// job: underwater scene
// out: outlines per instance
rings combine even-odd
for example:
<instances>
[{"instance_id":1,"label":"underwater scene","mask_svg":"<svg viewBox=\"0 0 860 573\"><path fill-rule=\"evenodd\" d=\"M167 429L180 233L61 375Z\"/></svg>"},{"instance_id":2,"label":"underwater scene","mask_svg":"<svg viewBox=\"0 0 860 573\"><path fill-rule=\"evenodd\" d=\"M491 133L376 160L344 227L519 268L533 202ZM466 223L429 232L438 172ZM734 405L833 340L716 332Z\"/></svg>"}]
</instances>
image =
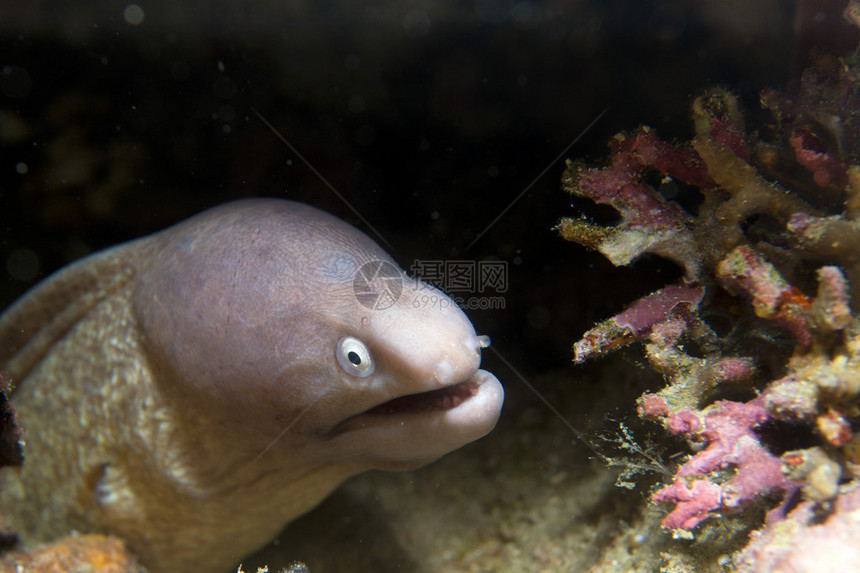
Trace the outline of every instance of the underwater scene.
<instances>
[{"instance_id":1,"label":"underwater scene","mask_svg":"<svg viewBox=\"0 0 860 573\"><path fill-rule=\"evenodd\" d=\"M429 1L161 0L31 2L0 4L0 572L372 573L655 572L860 572L860 196L860 0Z\"/></svg>"}]
</instances>

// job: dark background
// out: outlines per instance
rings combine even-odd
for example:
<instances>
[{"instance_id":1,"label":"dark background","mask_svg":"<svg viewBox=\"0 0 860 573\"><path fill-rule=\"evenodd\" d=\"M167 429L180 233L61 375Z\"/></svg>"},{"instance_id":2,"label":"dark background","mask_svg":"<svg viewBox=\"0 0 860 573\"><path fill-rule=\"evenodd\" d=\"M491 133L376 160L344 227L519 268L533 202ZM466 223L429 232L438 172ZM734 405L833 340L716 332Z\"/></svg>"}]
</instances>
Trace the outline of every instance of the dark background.
<instances>
[{"instance_id":1,"label":"dark background","mask_svg":"<svg viewBox=\"0 0 860 573\"><path fill-rule=\"evenodd\" d=\"M492 335L494 347L528 373L569 366L571 345L591 324L679 275L670 263L650 258L617 270L598 255L561 240L552 229L560 217L578 213L559 184L565 161L553 159L576 140L565 156L600 163L611 135L647 123L668 140L690 137L689 104L706 87L722 84L741 96L753 123L764 119L756 99L765 85L790 90L812 44L840 51L841 2L733 1L580 1L368 2L334 1L140 2L144 20L130 2L1 2L0 11L0 309L56 269L88 253L163 228L213 205L241 197L268 196L302 200L338 215L379 239L254 113L256 108L397 251L392 254L407 270L415 259L505 260L510 264L504 310L469 311L478 332ZM489 353L487 363L509 387L512 379ZM583 130L605 109L606 113L583 135Z\"/></svg>"}]
</instances>

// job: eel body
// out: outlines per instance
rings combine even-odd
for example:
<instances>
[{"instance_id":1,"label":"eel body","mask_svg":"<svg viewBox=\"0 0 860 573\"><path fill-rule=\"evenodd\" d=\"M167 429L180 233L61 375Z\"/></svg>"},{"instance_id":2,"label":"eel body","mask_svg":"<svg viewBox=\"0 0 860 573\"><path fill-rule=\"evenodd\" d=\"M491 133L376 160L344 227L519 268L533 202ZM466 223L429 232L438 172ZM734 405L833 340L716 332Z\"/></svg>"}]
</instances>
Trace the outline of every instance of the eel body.
<instances>
[{"instance_id":1,"label":"eel body","mask_svg":"<svg viewBox=\"0 0 860 573\"><path fill-rule=\"evenodd\" d=\"M342 220L309 206L284 200L244 200L214 208L158 233L90 256L49 277L0 315L0 370L14 385L12 401L23 429L24 465L0 470L0 509L9 526L27 543L52 539L74 531L111 533L123 538L151 572L221 572L274 537L288 522L315 506L347 477L371 468L398 470L416 468L486 434L495 426L503 399L503 388L493 375L480 369L480 349L488 344L453 301L438 290L406 276L377 244Z\"/></svg>"}]
</instances>

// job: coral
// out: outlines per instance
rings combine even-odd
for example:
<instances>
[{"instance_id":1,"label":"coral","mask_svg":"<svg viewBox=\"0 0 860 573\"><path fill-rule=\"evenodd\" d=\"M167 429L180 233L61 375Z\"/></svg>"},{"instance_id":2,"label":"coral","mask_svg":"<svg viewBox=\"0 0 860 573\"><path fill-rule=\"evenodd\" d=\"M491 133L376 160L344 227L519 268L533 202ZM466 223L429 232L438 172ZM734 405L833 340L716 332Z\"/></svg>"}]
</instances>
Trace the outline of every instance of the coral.
<instances>
[{"instance_id":1,"label":"coral","mask_svg":"<svg viewBox=\"0 0 860 573\"><path fill-rule=\"evenodd\" d=\"M827 348L794 355L788 365L789 374L769 384L761 396L773 416L781 419L815 421L815 427L826 441L834 446L845 446L852 438L852 429L846 418L856 416L860 407L857 402L857 397L860 392L860 322L854 320L841 331L843 342L833 349Z\"/></svg>"},{"instance_id":2,"label":"coral","mask_svg":"<svg viewBox=\"0 0 860 573\"><path fill-rule=\"evenodd\" d=\"M761 571L776 573L791 573L801 571L808 573L828 573L836 571L856 571L860 558L860 546L856 543L860 536L860 521L856 518L860 510L860 487L856 484L842 489L831 510L821 513L817 504L813 501L800 502L783 520L770 522L762 529L753 533L749 545L733 559L736 573L753 573Z\"/></svg>"},{"instance_id":3,"label":"coral","mask_svg":"<svg viewBox=\"0 0 860 573\"><path fill-rule=\"evenodd\" d=\"M826 53L813 53L811 66L802 73L799 92L789 96L772 89L765 89L760 96L761 105L770 111L776 120L776 131L781 141L789 140L790 148L796 156L798 162L815 176L819 177L826 171L830 180L825 183L816 181L820 186L845 184L839 165L860 163L860 119L854 111L860 107L860 74L857 67L857 52L842 59Z\"/></svg>"},{"instance_id":4,"label":"coral","mask_svg":"<svg viewBox=\"0 0 860 573\"><path fill-rule=\"evenodd\" d=\"M792 215L787 226L794 248L808 258L831 261L842 267L854 287L854 297L860 296L860 274L857 263L860 256L860 167L860 116L855 112L860 106L860 74L857 62L859 51L850 56L840 59L827 54L817 54L811 67L802 74L800 92L794 97L787 97L773 90L765 90L761 97L762 105L772 112L777 121L776 131L779 138L788 142L797 163L809 172L815 184L806 190L807 196L831 194L841 208L841 213L816 215L800 210Z\"/></svg>"},{"instance_id":5,"label":"coral","mask_svg":"<svg viewBox=\"0 0 860 573\"><path fill-rule=\"evenodd\" d=\"M6 555L0 560L0 573L16 573L22 571L36 571L43 573L138 573L142 570L135 558L128 553L122 541L114 537L92 534L90 535L71 535L52 543L35 547L27 551L14 552Z\"/></svg>"},{"instance_id":6,"label":"coral","mask_svg":"<svg viewBox=\"0 0 860 573\"><path fill-rule=\"evenodd\" d=\"M819 447L787 452L781 456L782 470L785 476L790 480L797 481L802 480L804 484L802 490L805 499L817 502L825 502L833 499L838 494L838 485L842 474L841 467L833 460Z\"/></svg>"},{"instance_id":7,"label":"coral","mask_svg":"<svg viewBox=\"0 0 860 573\"><path fill-rule=\"evenodd\" d=\"M860 167L853 165L847 170L848 182L844 214L819 217L800 212L793 214L787 224L787 229L791 235L796 249L807 257L838 262L848 276L855 289L852 294L856 297L860 296L860 273L857 266L860 261Z\"/></svg>"},{"instance_id":8,"label":"coral","mask_svg":"<svg viewBox=\"0 0 860 573\"><path fill-rule=\"evenodd\" d=\"M675 502L675 508L663 521L663 526L672 529L691 529L709 516L724 510L736 510L763 496L776 492L787 493L793 492L799 486L782 474L782 460L765 449L754 429L768 420L770 415L759 399L744 403L718 401L702 411L683 410L668 417L665 424L672 433L688 435L692 440L705 444L705 448L679 467L672 484L663 487L652 495L653 502ZM733 466L735 473L725 483L716 483L707 477L713 472Z\"/></svg>"},{"instance_id":9,"label":"coral","mask_svg":"<svg viewBox=\"0 0 860 573\"><path fill-rule=\"evenodd\" d=\"M673 147L661 141L651 129L644 127L632 135L619 135L613 140L610 166L603 169L587 169L580 163L568 162L562 181L565 188L569 193L589 198L599 204L609 204L621 214L621 221L610 228L591 223L585 219L563 218L558 227L563 237L598 250L616 265L625 265L644 253L653 253L673 260L686 269L689 275L694 276L699 273L700 263L690 228L691 217L676 204L666 200L643 181L643 172L649 168L656 168L687 183L705 186L711 185L700 159L688 149Z\"/></svg>"},{"instance_id":10,"label":"coral","mask_svg":"<svg viewBox=\"0 0 860 573\"><path fill-rule=\"evenodd\" d=\"M569 161L561 184L576 202L587 200L616 208L621 221L607 225L584 218L563 218L557 227L562 237L603 253L614 265L627 265L646 253L659 255L681 266L685 278L639 299L618 314L595 325L573 346L574 362L579 363L639 342L649 363L667 382L662 389L642 395L636 404L639 417L660 423L668 432L685 438L695 452L651 496L652 502L673 504L662 525L686 536L701 523L756 503L770 504L767 529L784 519L791 502L802 501L787 517L799 528L809 527L810 512L835 508L832 529L838 536L847 526L839 514L852 502L860 471L860 439L856 430L860 406L860 320L851 314L850 299L860 296L860 116L860 79L851 60L820 56L802 78L800 93L789 96L765 89L759 101L772 115L772 122L748 131L738 99L723 88L698 96L692 106L695 135L688 144L666 143L648 126L614 138L608 163L600 168ZM751 545L740 561L759 559L760 550ZM660 193L668 184L676 188L677 201Z\"/></svg>"},{"instance_id":11,"label":"coral","mask_svg":"<svg viewBox=\"0 0 860 573\"><path fill-rule=\"evenodd\" d=\"M602 168L585 168L581 163L569 162L562 179L563 188L570 194L614 207L622 217L620 223L607 227L581 219L563 218L557 227L563 238L598 250L616 265L626 265L645 253L660 255L675 262L684 269L688 280L698 280L728 251L747 242L743 226L751 217L761 214L786 219L799 212L817 215L821 212L776 183L765 179L747 160L751 148L743 139L743 125L735 96L723 90L714 90L696 99L693 108L697 134L692 141L692 147L665 144L650 127L643 127L631 135L618 135L613 142L609 164ZM695 219L673 201L665 199L645 181L649 170L655 169L663 174L662 185L676 180L699 189L705 199Z\"/></svg>"},{"instance_id":12,"label":"coral","mask_svg":"<svg viewBox=\"0 0 860 573\"><path fill-rule=\"evenodd\" d=\"M621 347L648 332L656 325L665 321L683 306L695 308L701 300L705 291L699 287L688 287L680 285L670 285L637 301L623 312L600 323L586 333L581 340L574 345L574 360L578 363L583 362L593 355L604 353L609 350Z\"/></svg>"},{"instance_id":13,"label":"coral","mask_svg":"<svg viewBox=\"0 0 860 573\"><path fill-rule=\"evenodd\" d=\"M789 142L794 150L797 162L812 173L815 183L822 187L834 186L839 187L845 187L848 182L848 168L845 163L827 152L827 147L819 139L806 130L799 129L789 138Z\"/></svg>"},{"instance_id":14,"label":"coral","mask_svg":"<svg viewBox=\"0 0 860 573\"><path fill-rule=\"evenodd\" d=\"M760 255L748 247L740 246L732 250L717 266L715 276L725 288L731 292L744 292L748 294L756 316L783 324L794 336L797 341L805 346L812 342L805 313L812 303L796 288L786 282L775 268Z\"/></svg>"}]
</instances>

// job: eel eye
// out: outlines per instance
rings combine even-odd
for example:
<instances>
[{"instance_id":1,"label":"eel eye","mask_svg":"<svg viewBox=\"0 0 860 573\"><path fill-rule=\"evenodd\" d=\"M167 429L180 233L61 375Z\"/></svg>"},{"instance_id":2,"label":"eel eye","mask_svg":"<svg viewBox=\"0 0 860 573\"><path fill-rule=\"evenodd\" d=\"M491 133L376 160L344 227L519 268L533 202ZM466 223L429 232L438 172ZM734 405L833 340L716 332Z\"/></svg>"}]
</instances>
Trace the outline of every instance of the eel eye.
<instances>
[{"instance_id":1,"label":"eel eye","mask_svg":"<svg viewBox=\"0 0 860 573\"><path fill-rule=\"evenodd\" d=\"M356 338L349 336L344 336L337 342L336 356L338 363L345 372L354 376L364 378L374 373L375 365L369 350L364 343Z\"/></svg>"}]
</instances>

